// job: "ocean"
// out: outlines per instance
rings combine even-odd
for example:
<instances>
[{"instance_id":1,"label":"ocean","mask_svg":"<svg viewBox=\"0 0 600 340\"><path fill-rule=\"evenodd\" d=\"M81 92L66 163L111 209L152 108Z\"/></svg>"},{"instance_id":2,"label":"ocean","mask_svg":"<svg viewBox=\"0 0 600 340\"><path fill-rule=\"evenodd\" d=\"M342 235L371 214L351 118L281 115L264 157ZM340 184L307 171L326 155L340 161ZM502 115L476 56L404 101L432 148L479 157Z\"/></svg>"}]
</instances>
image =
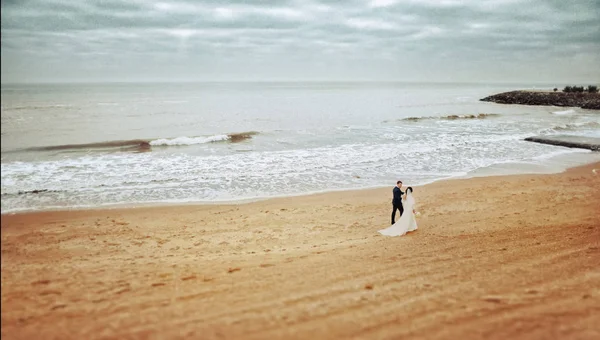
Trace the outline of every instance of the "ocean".
<instances>
[{"instance_id":1,"label":"ocean","mask_svg":"<svg viewBox=\"0 0 600 340\"><path fill-rule=\"evenodd\" d=\"M506 84L500 85L433 83L311 82L136 83L1 85L1 213L36 210L165 203L214 202L235 202L281 196L291 196L319 192L390 186L400 179L407 185L419 185L446 178L514 173L562 171L568 167L600 160L600 153L525 142L523 138L535 135L567 134L600 137L600 112L574 108L508 105L480 102L484 96L515 89L547 89L555 85Z\"/></svg>"}]
</instances>

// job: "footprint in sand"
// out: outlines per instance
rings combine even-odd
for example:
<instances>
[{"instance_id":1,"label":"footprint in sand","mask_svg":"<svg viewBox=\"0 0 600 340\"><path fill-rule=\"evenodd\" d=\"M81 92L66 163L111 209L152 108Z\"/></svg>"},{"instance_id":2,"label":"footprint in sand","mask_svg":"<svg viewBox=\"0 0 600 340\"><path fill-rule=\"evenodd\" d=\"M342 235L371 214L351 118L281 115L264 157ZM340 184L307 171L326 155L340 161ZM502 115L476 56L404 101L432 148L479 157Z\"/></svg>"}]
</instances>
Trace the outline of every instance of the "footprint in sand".
<instances>
[{"instance_id":1,"label":"footprint in sand","mask_svg":"<svg viewBox=\"0 0 600 340\"><path fill-rule=\"evenodd\" d=\"M273 264L261 264L260 267L264 268L276 266Z\"/></svg>"},{"instance_id":2,"label":"footprint in sand","mask_svg":"<svg viewBox=\"0 0 600 340\"><path fill-rule=\"evenodd\" d=\"M498 296L486 296L481 298L483 299L481 300L488 302L497 303L501 303L505 300L502 297Z\"/></svg>"},{"instance_id":3,"label":"footprint in sand","mask_svg":"<svg viewBox=\"0 0 600 340\"><path fill-rule=\"evenodd\" d=\"M190 276L189 276L181 278L182 281L185 281L194 279L198 278L194 275Z\"/></svg>"},{"instance_id":4,"label":"footprint in sand","mask_svg":"<svg viewBox=\"0 0 600 340\"><path fill-rule=\"evenodd\" d=\"M50 283L52 281L48 280L41 280L33 282L30 284L35 285L46 285Z\"/></svg>"},{"instance_id":5,"label":"footprint in sand","mask_svg":"<svg viewBox=\"0 0 600 340\"><path fill-rule=\"evenodd\" d=\"M51 295L61 295L61 292L59 291L45 290L47 291L42 291L38 294L42 296Z\"/></svg>"}]
</instances>

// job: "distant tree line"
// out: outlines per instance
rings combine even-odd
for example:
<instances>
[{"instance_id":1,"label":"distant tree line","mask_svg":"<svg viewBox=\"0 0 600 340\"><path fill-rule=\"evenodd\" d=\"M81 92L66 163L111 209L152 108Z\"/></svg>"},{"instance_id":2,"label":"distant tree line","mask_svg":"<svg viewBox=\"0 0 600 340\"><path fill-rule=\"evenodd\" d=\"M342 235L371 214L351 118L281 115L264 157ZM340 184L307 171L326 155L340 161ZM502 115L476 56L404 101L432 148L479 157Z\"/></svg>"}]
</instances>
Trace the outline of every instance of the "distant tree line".
<instances>
[{"instance_id":1,"label":"distant tree line","mask_svg":"<svg viewBox=\"0 0 600 340\"><path fill-rule=\"evenodd\" d=\"M598 91L598 87L594 85L589 85L586 89L582 86L566 86L562 91L562 92L569 93L581 93L585 92L592 93L597 93ZM554 88L555 93L559 89L555 88Z\"/></svg>"}]
</instances>

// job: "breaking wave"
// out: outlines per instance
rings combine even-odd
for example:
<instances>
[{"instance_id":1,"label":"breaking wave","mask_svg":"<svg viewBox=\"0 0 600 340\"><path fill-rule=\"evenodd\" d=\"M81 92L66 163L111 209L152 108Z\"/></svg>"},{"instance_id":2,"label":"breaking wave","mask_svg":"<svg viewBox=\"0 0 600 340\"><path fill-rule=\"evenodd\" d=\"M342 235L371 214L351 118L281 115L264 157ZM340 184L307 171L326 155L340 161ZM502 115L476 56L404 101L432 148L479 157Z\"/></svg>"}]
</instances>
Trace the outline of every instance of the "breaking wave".
<instances>
[{"instance_id":1,"label":"breaking wave","mask_svg":"<svg viewBox=\"0 0 600 340\"><path fill-rule=\"evenodd\" d=\"M153 140L149 142L151 146L177 146L201 144L216 142L225 141L229 140L230 137L227 135L214 135L216 136L202 137L180 137L168 139L161 139Z\"/></svg>"},{"instance_id":2,"label":"breaking wave","mask_svg":"<svg viewBox=\"0 0 600 340\"><path fill-rule=\"evenodd\" d=\"M469 119L482 119L499 116L499 114L487 114L482 113L478 114L460 115L437 116L414 117L410 117L402 119L404 121L413 121L413 122L425 120L446 120Z\"/></svg>"},{"instance_id":3,"label":"breaking wave","mask_svg":"<svg viewBox=\"0 0 600 340\"><path fill-rule=\"evenodd\" d=\"M150 151L153 146L159 147L168 146L180 146L202 144L218 142L225 142L238 143L250 139L259 132L252 131L246 132L208 136L189 137L185 136L173 138L164 138L152 140L137 139L131 140L122 140L92 143L78 144L71 144L36 147L25 149L29 151L53 151L76 150L104 150L117 149L123 151L130 151L139 152Z\"/></svg>"},{"instance_id":4,"label":"breaking wave","mask_svg":"<svg viewBox=\"0 0 600 340\"><path fill-rule=\"evenodd\" d=\"M550 131L570 131L582 129L595 128L600 128L600 124L599 122L591 121L587 121L589 122L571 123L567 124L557 125L547 130Z\"/></svg>"},{"instance_id":5,"label":"breaking wave","mask_svg":"<svg viewBox=\"0 0 600 340\"><path fill-rule=\"evenodd\" d=\"M567 109L569 110L558 111L554 111L551 113L558 115L567 115L576 113L576 111L572 109Z\"/></svg>"},{"instance_id":6,"label":"breaking wave","mask_svg":"<svg viewBox=\"0 0 600 340\"><path fill-rule=\"evenodd\" d=\"M36 147L30 148L26 150L33 151L55 151L72 150L95 149L112 149L117 148L122 149L142 151L150 148L150 145L149 141L138 139L133 140L127 140L111 141L94 143L76 144L70 144L50 146Z\"/></svg>"},{"instance_id":7,"label":"breaking wave","mask_svg":"<svg viewBox=\"0 0 600 340\"><path fill-rule=\"evenodd\" d=\"M13 193L2 193L1 196L13 196L18 195L35 194L48 193L57 192L61 192L58 190L40 189L36 189L34 190L24 191L20 191Z\"/></svg>"}]
</instances>

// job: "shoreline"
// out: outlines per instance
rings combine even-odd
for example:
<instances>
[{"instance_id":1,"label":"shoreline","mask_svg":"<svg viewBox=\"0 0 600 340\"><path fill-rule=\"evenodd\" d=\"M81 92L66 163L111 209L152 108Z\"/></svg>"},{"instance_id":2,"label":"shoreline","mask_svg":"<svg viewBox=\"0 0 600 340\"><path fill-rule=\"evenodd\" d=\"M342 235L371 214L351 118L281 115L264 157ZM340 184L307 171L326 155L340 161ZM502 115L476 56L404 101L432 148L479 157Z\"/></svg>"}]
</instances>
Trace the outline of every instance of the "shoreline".
<instances>
[{"instance_id":1,"label":"shoreline","mask_svg":"<svg viewBox=\"0 0 600 340\"><path fill-rule=\"evenodd\" d=\"M546 159L544 163L537 163L525 161L514 161L498 163L475 169L470 171L441 178L419 182L410 186L421 187L439 182L475 178L535 174L556 174L578 167L600 162L600 158L578 159L573 158L582 155L595 155L594 151L567 150L563 152L559 151L554 155ZM124 203L111 203L96 205L65 207L55 207L14 210L6 212L1 212L0 216L49 212L62 212L106 210L136 209L187 206L232 206L279 199L292 198L343 192L358 193L362 191L379 190L393 185L393 183L388 185L378 185L356 188L316 191L294 194L286 194L263 197L246 198L235 200L209 201L169 202L165 201ZM488 170L496 168L496 172L488 172ZM521 167L529 167L531 170L526 170ZM513 168L514 164L521 168ZM574 161L576 164L566 164Z\"/></svg>"},{"instance_id":2,"label":"shoreline","mask_svg":"<svg viewBox=\"0 0 600 340\"><path fill-rule=\"evenodd\" d=\"M376 232L388 226L391 212L391 188L281 198L239 205L166 206L153 208L50 212L2 215L2 335L11 338L31 338L43 333L47 338L223 338L227 339L384 338L434 338L507 339L592 338L600 333L600 316L596 313L600 295L598 269L600 258L600 191L600 173L593 173L600 161L555 174L524 174L445 180L415 188L419 230L402 237L383 237Z\"/></svg>"}]
</instances>

